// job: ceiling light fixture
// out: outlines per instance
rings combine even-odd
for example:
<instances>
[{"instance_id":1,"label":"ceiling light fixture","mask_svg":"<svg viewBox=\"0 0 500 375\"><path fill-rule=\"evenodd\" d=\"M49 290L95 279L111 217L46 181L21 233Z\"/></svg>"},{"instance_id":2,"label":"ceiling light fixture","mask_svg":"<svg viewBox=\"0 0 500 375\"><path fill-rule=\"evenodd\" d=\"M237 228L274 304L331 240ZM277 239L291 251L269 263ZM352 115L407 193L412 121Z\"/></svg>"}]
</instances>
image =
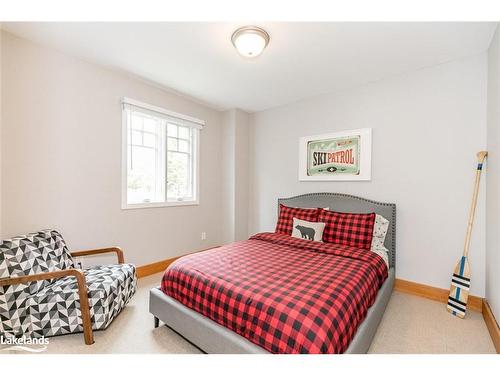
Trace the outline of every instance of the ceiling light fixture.
<instances>
[{"instance_id":1,"label":"ceiling light fixture","mask_svg":"<svg viewBox=\"0 0 500 375\"><path fill-rule=\"evenodd\" d=\"M259 56L268 44L270 39L269 35L266 31L261 28L254 26L245 26L236 30L232 35L231 40L240 55L244 57L251 58Z\"/></svg>"}]
</instances>

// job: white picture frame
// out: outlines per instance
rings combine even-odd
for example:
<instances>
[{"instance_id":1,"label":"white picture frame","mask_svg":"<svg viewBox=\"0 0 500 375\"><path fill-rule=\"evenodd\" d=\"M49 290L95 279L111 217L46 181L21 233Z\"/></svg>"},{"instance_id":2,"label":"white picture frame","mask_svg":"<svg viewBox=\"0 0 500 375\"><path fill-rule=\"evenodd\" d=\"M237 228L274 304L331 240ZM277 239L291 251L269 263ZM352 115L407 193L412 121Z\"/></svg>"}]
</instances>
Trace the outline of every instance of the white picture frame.
<instances>
[{"instance_id":1,"label":"white picture frame","mask_svg":"<svg viewBox=\"0 0 500 375\"><path fill-rule=\"evenodd\" d=\"M299 140L299 181L367 181L371 180L372 128L363 128L359 129L301 137Z\"/></svg>"}]
</instances>

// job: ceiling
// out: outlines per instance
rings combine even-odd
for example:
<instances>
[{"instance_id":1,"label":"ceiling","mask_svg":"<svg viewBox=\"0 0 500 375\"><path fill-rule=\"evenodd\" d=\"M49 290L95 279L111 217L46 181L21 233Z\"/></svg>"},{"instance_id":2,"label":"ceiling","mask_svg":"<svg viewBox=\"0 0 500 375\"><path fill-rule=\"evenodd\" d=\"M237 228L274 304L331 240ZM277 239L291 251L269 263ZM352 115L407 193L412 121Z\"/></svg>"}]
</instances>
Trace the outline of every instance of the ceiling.
<instances>
[{"instance_id":1,"label":"ceiling","mask_svg":"<svg viewBox=\"0 0 500 375\"><path fill-rule=\"evenodd\" d=\"M264 53L253 61L238 56L230 41L231 33L242 24L234 23L24 23L2 23L2 28L21 37L52 47L85 60L126 71L199 100L218 109L238 108L251 112L263 110L320 94L342 90L391 76L484 52L488 47L497 23L256 23L270 33L271 41Z\"/></svg>"}]
</instances>

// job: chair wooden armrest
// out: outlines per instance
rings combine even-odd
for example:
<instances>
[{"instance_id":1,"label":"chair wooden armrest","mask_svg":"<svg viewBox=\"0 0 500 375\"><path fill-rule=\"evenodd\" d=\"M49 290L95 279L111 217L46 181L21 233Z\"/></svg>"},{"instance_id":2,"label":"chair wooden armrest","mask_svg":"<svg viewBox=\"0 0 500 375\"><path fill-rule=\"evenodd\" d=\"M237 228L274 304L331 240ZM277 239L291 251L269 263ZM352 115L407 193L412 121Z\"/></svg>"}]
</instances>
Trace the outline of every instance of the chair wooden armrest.
<instances>
[{"instance_id":1,"label":"chair wooden armrest","mask_svg":"<svg viewBox=\"0 0 500 375\"><path fill-rule=\"evenodd\" d=\"M118 247L108 247L110 248L106 248L87 250L83 250L69 253L74 257L92 256L94 255L113 252L116 253L119 265L124 263L124 255L122 250Z\"/></svg>"},{"instance_id":2,"label":"chair wooden armrest","mask_svg":"<svg viewBox=\"0 0 500 375\"><path fill-rule=\"evenodd\" d=\"M85 344L90 345L94 343L91 321L86 280L82 270L76 269L66 269L57 271L41 273L38 274L0 279L0 286L6 286L50 279L57 279L69 276L75 277L77 281L82 319Z\"/></svg>"}]
</instances>

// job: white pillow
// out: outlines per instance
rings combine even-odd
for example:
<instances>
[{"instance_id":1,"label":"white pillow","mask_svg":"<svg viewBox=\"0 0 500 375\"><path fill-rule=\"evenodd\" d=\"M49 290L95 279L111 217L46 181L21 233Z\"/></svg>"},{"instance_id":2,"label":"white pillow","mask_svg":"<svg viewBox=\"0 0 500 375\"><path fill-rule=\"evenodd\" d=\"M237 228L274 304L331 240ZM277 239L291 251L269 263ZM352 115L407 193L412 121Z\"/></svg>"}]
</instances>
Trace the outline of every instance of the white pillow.
<instances>
[{"instance_id":1,"label":"white pillow","mask_svg":"<svg viewBox=\"0 0 500 375\"><path fill-rule=\"evenodd\" d=\"M293 219L293 224L292 237L299 238L312 241L322 242L322 238L324 229L326 224L323 222L311 222L294 218Z\"/></svg>"},{"instance_id":2,"label":"white pillow","mask_svg":"<svg viewBox=\"0 0 500 375\"><path fill-rule=\"evenodd\" d=\"M386 237L389 225L389 221L380 215L376 214L375 222L374 225L372 241L371 246L371 250L380 249L384 249L385 251L389 251L384 247L385 237Z\"/></svg>"},{"instance_id":3,"label":"white pillow","mask_svg":"<svg viewBox=\"0 0 500 375\"><path fill-rule=\"evenodd\" d=\"M388 270L390 268L389 266L388 253L388 249L384 247L376 249L374 249L370 250L373 252L377 254L382 257L387 266Z\"/></svg>"}]
</instances>

